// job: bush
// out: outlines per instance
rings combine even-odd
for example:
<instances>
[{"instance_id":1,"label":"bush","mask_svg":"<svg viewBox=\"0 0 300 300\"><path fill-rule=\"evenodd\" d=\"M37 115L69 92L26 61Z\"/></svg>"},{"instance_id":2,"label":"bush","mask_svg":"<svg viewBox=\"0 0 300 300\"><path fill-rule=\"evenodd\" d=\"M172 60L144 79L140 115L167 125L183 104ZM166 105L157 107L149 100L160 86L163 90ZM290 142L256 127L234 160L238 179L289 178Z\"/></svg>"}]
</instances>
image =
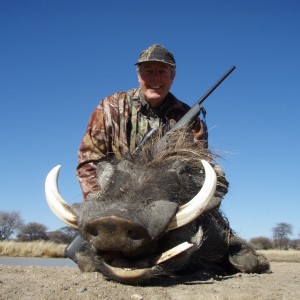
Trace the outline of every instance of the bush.
<instances>
[{"instance_id":1,"label":"bush","mask_svg":"<svg viewBox=\"0 0 300 300\"><path fill-rule=\"evenodd\" d=\"M49 240L55 243L60 244L67 244L71 242L72 241L72 237L71 239L70 236L58 230L57 231L49 232L48 235Z\"/></svg>"},{"instance_id":2,"label":"bush","mask_svg":"<svg viewBox=\"0 0 300 300\"><path fill-rule=\"evenodd\" d=\"M54 242L57 243L69 244L75 237L78 233L78 231L68 226L64 226L66 227L63 227L58 230L51 232L48 233L48 239Z\"/></svg>"},{"instance_id":3,"label":"bush","mask_svg":"<svg viewBox=\"0 0 300 300\"><path fill-rule=\"evenodd\" d=\"M47 232L46 234L47 227L44 225L39 223L33 222L31 222L24 226L20 231L20 232L17 237L21 241L29 241L42 240L46 240L48 239Z\"/></svg>"},{"instance_id":4,"label":"bush","mask_svg":"<svg viewBox=\"0 0 300 300\"><path fill-rule=\"evenodd\" d=\"M274 248L274 244L273 244L272 240L266 237L255 237L251 239L250 242L255 249L258 250L265 250L272 249Z\"/></svg>"},{"instance_id":5,"label":"bush","mask_svg":"<svg viewBox=\"0 0 300 300\"><path fill-rule=\"evenodd\" d=\"M294 240L290 240L289 245L289 247L295 250L300 250L300 239L292 239Z\"/></svg>"}]
</instances>

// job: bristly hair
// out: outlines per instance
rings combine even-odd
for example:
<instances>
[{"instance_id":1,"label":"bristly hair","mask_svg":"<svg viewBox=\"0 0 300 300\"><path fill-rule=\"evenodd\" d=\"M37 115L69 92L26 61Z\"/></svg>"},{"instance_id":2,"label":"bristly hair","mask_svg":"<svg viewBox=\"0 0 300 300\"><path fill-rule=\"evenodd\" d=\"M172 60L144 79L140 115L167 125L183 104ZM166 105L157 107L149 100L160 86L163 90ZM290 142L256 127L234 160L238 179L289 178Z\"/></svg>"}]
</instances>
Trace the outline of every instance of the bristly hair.
<instances>
[{"instance_id":1,"label":"bristly hair","mask_svg":"<svg viewBox=\"0 0 300 300\"><path fill-rule=\"evenodd\" d=\"M192 131L184 128L184 129L174 131L168 133L163 137L159 134L156 134L151 140L141 147L140 151L132 157L133 161L140 164L147 165L155 165L160 162L179 156L181 160L196 161L203 159L210 161L214 161L219 155L213 154L210 149L206 148L206 143L201 141L195 141ZM164 141L167 139L166 143L162 147L160 144L163 138Z\"/></svg>"}]
</instances>

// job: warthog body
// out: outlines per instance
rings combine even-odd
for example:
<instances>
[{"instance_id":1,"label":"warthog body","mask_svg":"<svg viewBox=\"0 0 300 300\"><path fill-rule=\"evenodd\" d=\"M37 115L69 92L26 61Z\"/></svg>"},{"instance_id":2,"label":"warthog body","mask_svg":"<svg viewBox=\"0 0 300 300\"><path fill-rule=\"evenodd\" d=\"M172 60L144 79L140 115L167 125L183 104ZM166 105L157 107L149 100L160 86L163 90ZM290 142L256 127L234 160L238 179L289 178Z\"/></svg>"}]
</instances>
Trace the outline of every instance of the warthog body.
<instances>
[{"instance_id":1,"label":"warthog body","mask_svg":"<svg viewBox=\"0 0 300 300\"><path fill-rule=\"evenodd\" d=\"M141 283L160 276L167 276L186 271L196 271L202 270L219 274L230 274L238 272L265 272L269 270L269 265L265 258L259 255L243 240L236 236L230 228L229 223L223 216L219 208L221 200L227 192L228 185L223 172L214 162L212 155L209 151L194 143L192 138L186 133L169 137L168 146L158 152L155 143L143 148L136 156L117 161L99 161L98 166L100 192L92 193L86 202L74 204L68 209L75 215L76 225L85 241L85 245L77 256L79 268L84 271L100 271L106 278L130 284ZM207 178L208 169L204 168L206 161L214 168L217 180L213 195L195 216L186 224L177 218L179 210L183 208L185 204L198 194Z\"/></svg>"}]
</instances>

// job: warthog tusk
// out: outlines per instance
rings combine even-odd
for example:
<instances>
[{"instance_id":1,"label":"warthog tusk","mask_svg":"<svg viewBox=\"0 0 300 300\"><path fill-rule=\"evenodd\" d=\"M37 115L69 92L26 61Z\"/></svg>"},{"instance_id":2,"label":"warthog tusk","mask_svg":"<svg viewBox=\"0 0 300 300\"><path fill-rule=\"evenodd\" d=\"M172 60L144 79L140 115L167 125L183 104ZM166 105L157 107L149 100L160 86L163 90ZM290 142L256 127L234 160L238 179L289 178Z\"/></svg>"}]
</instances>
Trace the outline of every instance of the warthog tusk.
<instances>
[{"instance_id":1,"label":"warthog tusk","mask_svg":"<svg viewBox=\"0 0 300 300\"><path fill-rule=\"evenodd\" d=\"M187 242L183 242L175 247L170 249L167 251L163 253L158 257L155 259L154 263L156 264L160 264L174 257L183 252L184 252L194 246L195 245Z\"/></svg>"},{"instance_id":2,"label":"warthog tusk","mask_svg":"<svg viewBox=\"0 0 300 300\"><path fill-rule=\"evenodd\" d=\"M57 183L59 173L60 169L60 164L52 169L49 173L46 178L45 185L45 193L47 202L49 206L53 212L60 220L74 228L78 230L77 220L75 215L72 211L70 207L61 196L58 190Z\"/></svg>"},{"instance_id":3,"label":"warthog tusk","mask_svg":"<svg viewBox=\"0 0 300 300\"><path fill-rule=\"evenodd\" d=\"M204 160L201 161L205 170L205 181L199 193L191 200L187 203L179 207L178 211L169 224L168 230L172 230L183 226L191 222L198 217L205 211L211 208L211 200L215 193L217 181L216 173L210 164ZM58 190L57 183L60 168L60 164L51 170L47 176L45 184L45 191L48 204L51 209L56 216L65 223L77 229L78 227L76 217L65 200L61 196Z\"/></svg>"},{"instance_id":4,"label":"warthog tusk","mask_svg":"<svg viewBox=\"0 0 300 300\"><path fill-rule=\"evenodd\" d=\"M108 263L103 262L103 264L108 271L116 277L116 278L121 279L124 281L126 280L130 280L130 281L139 279L142 277L144 277L148 275L146 274L151 274L152 270L152 268L135 269L125 268L114 267L107 264Z\"/></svg>"},{"instance_id":5,"label":"warthog tusk","mask_svg":"<svg viewBox=\"0 0 300 300\"><path fill-rule=\"evenodd\" d=\"M201 189L197 195L191 200L187 203L179 207L177 214L173 218L169 224L167 230L172 230L183 226L191 222L198 217L207 210L212 208L210 204L211 200L214 195L216 190L217 180L216 174L212 166L205 160L201 160L203 166L205 171L205 180L203 185Z\"/></svg>"},{"instance_id":6,"label":"warthog tusk","mask_svg":"<svg viewBox=\"0 0 300 300\"><path fill-rule=\"evenodd\" d=\"M115 267L111 266L104 262L103 263L106 269L117 278L124 280L122 281L130 280L130 281L139 279L146 276L154 271L155 266L156 266L173 258L181 253L185 252L192 248L195 245L187 242L183 242L183 243L176 246L163 253L157 257L156 258L153 262L154 266L150 268L135 269L127 268L123 268Z\"/></svg>"}]
</instances>

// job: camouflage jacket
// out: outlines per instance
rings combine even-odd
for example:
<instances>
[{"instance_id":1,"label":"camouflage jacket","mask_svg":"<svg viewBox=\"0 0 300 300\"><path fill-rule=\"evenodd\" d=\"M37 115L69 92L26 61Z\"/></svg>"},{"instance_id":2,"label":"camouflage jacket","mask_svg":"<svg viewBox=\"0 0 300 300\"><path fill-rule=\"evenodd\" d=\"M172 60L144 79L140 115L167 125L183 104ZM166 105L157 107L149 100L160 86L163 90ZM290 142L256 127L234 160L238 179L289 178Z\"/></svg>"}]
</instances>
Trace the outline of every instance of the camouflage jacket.
<instances>
[{"instance_id":1,"label":"camouflage jacket","mask_svg":"<svg viewBox=\"0 0 300 300\"><path fill-rule=\"evenodd\" d=\"M188 111L190 107L176 98L170 92L167 96L163 104L158 108L151 108L143 98L139 89L133 89L129 91L116 93L103 99L93 112L91 116L85 133L78 152L78 159L77 176L83 193L84 201L89 193L99 190L96 173L96 164L102 157L115 157L119 159L127 153L132 152L136 147L150 128L154 127L164 131L167 131ZM198 119L198 131L206 132L205 124Z\"/></svg>"}]
</instances>

